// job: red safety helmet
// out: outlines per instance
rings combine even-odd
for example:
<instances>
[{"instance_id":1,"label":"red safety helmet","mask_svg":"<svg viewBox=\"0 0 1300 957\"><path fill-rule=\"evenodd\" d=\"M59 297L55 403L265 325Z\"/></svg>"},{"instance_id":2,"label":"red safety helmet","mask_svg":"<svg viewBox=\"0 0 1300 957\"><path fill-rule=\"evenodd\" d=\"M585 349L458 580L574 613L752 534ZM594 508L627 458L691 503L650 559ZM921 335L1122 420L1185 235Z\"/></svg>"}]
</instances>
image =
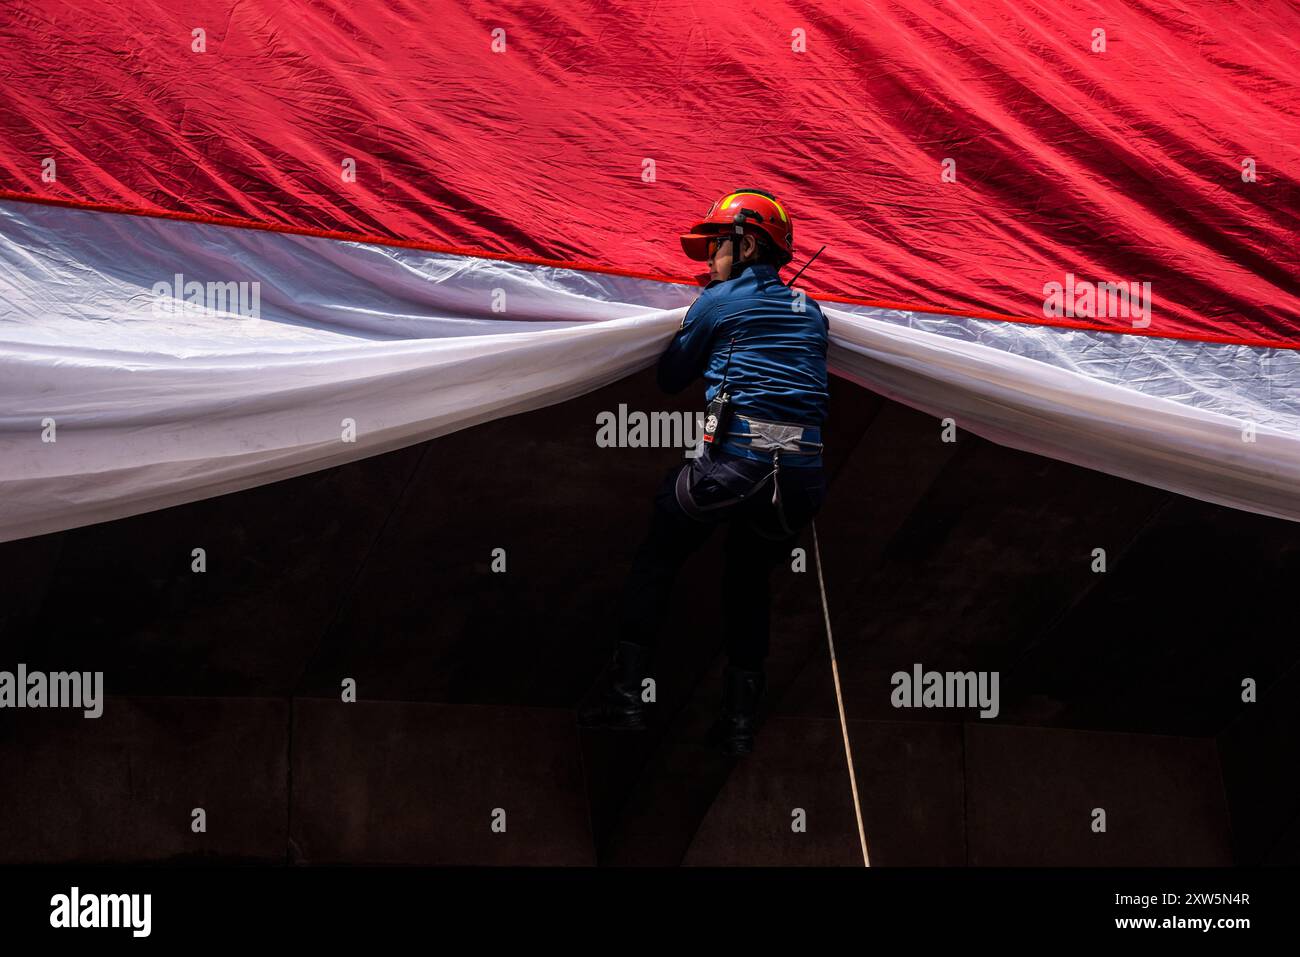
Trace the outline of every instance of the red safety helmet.
<instances>
[{"instance_id":1,"label":"red safety helmet","mask_svg":"<svg viewBox=\"0 0 1300 957\"><path fill-rule=\"evenodd\" d=\"M693 226L690 232L681 236L682 249L690 259L707 262L709 240L727 233L737 239L746 231L766 236L779 257L778 267L786 265L793 258L793 224L791 218L781 204L769 193L757 190L740 190L727 195L715 203L702 221Z\"/></svg>"}]
</instances>

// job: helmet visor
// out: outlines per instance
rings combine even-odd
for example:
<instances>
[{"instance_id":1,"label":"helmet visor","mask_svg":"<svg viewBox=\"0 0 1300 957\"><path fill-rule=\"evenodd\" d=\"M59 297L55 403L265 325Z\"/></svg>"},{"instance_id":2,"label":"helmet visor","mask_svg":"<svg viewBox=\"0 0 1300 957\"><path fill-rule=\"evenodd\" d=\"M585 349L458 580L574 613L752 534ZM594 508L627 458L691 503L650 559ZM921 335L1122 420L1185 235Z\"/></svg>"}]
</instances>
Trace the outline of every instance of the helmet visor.
<instances>
[{"instance_id":1,"label":"helmet visor","mask_svg":"<svg viewBox=\"0 0 1300 957\"><path fill-rule=\"evenodd\" d=\"M692 232L685 234L680 237L683 250L690 259L698 261L708 261L712 252L711 243L722 235L725 239L725 229L715 224L701 223L693 228Z\"/></svg>"}]
</instances>

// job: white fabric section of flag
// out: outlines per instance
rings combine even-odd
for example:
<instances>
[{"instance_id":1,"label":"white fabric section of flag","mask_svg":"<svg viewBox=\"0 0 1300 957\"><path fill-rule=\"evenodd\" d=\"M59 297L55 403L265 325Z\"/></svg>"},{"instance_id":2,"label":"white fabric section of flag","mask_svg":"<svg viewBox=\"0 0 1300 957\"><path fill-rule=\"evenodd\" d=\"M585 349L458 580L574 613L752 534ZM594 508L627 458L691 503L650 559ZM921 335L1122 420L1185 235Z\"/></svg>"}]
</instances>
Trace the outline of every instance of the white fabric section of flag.
<instances>
[{"instance_id":1,"label":"white fabric section of flag","mask_svg":"<svg viewBox=\"0 0 1300 957\"><path fill-rule=\"evenodd\" d=\"M0 542L108 520L265 484L419 442L498 417L555 403L606 385L654 363L698 290L668 283L253 230L17 203L0 203ZM1240 348L832 305L832 371L998 442L1230 506L1300 521L1300 363L1290 350L1249 350L1239 377ZM260 318L243 318L233 297L223 310L157 315L155 286L184 290L191 284L257 284ZM355 442L344 441L347 419L355 423Z\"/></svg>"},{"instance_id":2,"label":"white fabric section of flag","mask_svg":"<svg viewBox=\"0 0 1300 957\"><path fill-rule=\"evenodd\" d=\"M920 331L860 320L833 327L836 348L835 371L886 396L945 419L995 442L1219 504L1300 522L1300 431L1282 432L1271 426L1251 428L1247 420L1148 395L1034 360Z\"/></svg>"}]
</instances>

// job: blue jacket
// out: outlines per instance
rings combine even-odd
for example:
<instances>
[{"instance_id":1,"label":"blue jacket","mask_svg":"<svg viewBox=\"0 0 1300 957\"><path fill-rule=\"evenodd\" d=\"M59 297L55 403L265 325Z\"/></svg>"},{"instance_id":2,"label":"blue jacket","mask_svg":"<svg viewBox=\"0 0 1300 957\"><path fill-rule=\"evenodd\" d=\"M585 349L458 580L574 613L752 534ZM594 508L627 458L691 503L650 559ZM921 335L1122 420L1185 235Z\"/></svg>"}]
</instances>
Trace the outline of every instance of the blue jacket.
<instances>
[{"instance_id":1,"label":"blue jacket","mask_svg":"<svg viewBox=\"0 0 1300 957\"><path fill-rule=\"evenodd\" d=\"M780 281L776 268L766 264L746 264L735 279L710 282L686 313L679 331L659 360L657 375L659 386L668 393L680 392L702 374L708 384L705 400L710 402L721 388L724 372L734 411L768 420L820 428L826 419L829 400L826 361L829 325L816 301L805 295L802 312L795 310L795 292ZM728 349L734 337L734 347L728 363Z\"/></svg>"}]
</instances>

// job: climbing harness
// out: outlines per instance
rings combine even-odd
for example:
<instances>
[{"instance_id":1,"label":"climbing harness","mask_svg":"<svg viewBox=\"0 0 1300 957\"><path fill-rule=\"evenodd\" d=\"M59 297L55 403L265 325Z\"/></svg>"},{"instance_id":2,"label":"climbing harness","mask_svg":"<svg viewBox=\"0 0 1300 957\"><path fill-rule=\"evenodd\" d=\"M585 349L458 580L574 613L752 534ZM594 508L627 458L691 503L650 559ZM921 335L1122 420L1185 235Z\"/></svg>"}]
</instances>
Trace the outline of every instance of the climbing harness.
<instances>
[{"instance_id":1,"label":"climbing harness","mask_svg":"<svg viewBox=\"0 0 1300 957\"><path fill-rule=\"evenodd\" d=\"M820 434L817 430L802 425L767 421L738 413L733 413L735 424L745 431L730 431L723 434L725 439L745 439L745 443L736 443L736 447L772 453L772 470L750 486L747 491L719 502L703 505L696 502L690 491L691 468L683 468L678 474L675 486L675 493L679 503L688 514L695 515L728 507L749 499L770 480L772 481L772 501L777 519L784 534L788 536L795 534L787 522L781 495L779 479L782 453L788 456L818 456L822 450L822 443L809 440L806 436ZM725 442L721 446L725 452Z\"/></svg>"}]
</instances>

